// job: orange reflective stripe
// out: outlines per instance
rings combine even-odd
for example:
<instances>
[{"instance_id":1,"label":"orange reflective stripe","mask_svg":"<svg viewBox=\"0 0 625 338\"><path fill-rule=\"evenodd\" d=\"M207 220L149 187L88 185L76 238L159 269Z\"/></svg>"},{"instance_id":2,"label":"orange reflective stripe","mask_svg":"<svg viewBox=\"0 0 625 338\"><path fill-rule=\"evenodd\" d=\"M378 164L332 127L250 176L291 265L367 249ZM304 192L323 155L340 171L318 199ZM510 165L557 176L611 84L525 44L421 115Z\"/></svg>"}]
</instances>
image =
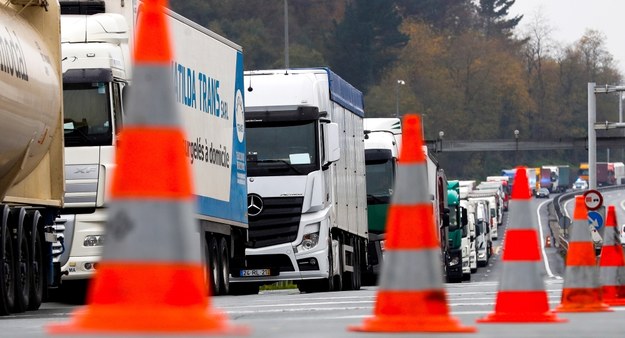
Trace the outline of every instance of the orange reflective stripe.
<instances>
[{"instance_id":1,"label":"orange reflective stripe","mask_svg":"<svg viewBox=\"0 0 625 338\"><path fill-rule=\"evenodd\" d=\"M531 194L529 188L529 184L525 167L518 166L516 169L514 181L515 183L512 188L511 198L514 200L524 200L531 198Z\"/></svg>"},{"instance_id":2,"label":"orange reflective stripe","mask_svg":"<svg viewBox=\"0 0 625 338\"><path fill-rule=\"evenodd\" d=\"M422 126L420 116L415 114L405 114L403 120L402 126L404 135L411 135L415 138L413 142L402 142L399 159L401 163L425 163L425 155L422 147L423 143L422 134Z\"/></svg>"},{"instance_id":3,"label":"orange reflective stripe","mask_svg":"<svg viewBox=\"0 0 625 338\"><path fill-rule=\"evenodd\" d=\"M175 128L126 126L120 135L121 141L116 153L116 161L117 165L113 178L111 190L111 198L134 198L138 197L152 199L164 198L177 199L183 199L192 198L192 192L190 166L183 149L184 133L180 130ZM151 156L149 149L158 149L157 156Z\"/></svg>"},{"instance_id":4,"label":"orange reflective stripe","mask_svg":"<svg viewBox=\"0 0 625 338\"><path fill-rule=\"evenodd\" d=\"M444 290L412 291L391 291L379 290L378 296L374 312L375 315L388 315L411 316L447 316L449 312L446 297Z\"/></svg>"},{"instance_id":5,"label":"orange reflective stripe","mask_svg":"<svg viewBox=\"0 0 625 338\"><path fill-rule=\"evenodd\" d=\"M429 204L410 206L396 205L391 205L387 221L387 231L385 243L385 249L409 249L432 248L438 248L439 244L437 231L433 217L433 207Z\"/></svg>"},{"instance_id":6,"label":"orange reflective stripe","mask_svg":"<svg viewBox=\"0 0 625 338\"><path fill-rule=\"evenodd\" d=\"M586 221L587 219L587 211L583 195L579 195L575 197L575 203L573 219L576 220L582 220Z\"/></svg>"},{"instance_id":7,"label":"orange reflective stripe","mask_svg":"<svg viewBox=\"0 0 625 338\"><path fill-rule=\"evenodd\" d=\"M180 306L180 307L197 305L203 307L208 306L208 293L204 279L204 267L200 264L170 263L122 262L118 261L112 262L104 262L98 264L96 274L89 291L89 304L96 305L109 305L122 304L129 307L136 306Z\"/></svg>"},{"instance_id":8,"label":"orange reflective stripe","mask_svg":"<svg viewBox=\"0 0 625 338\"><path fill-rule=\"evenodd\" d=\"M625 261L623 252L623 248L619 245L612 245L610 246L604 246L602 249L600 264L600 266L621 266L625 265Z\"/></svg>"},{"instance_id":9,"label":"orange reflective stripe","mask_svg":"<svg viewBox=\"0 0 625 338\"><path fill-rule=\"evenodd\" d=\"M528 230L518 229L508 229L506 233L506 240L504 245L503 260L506 261L540 261L541 257L538 247L538 236L536 230L532 229Z\"/></svg>"},{"instance_id":10,"label":"orange reflective stripe","mask_svg":"<svg viewBox=\"0 0 625 338\"><path fill-rule=\"evenodd\" d=\"M596 266L595 250L592 242L570 242L566 259L566 266Z\"/></svg>"},{"instance_id":11,"label":"orange reflective stripe","mask_svg":"<svg viewBox=\"0 0 625 338\"><path fill-rule=\"evenodd\" d=\"M527 313L543 313L549 311L549 306L547 294L545 291L499 291L497 295L495 310L496 313L514 313L520 315L518 319L522 319L522 314Z\"/></svg>"},{"instance_id":12,"label":"orange reflective stripe","mask_svg":"<svg viewBox=\"0 0 625 338\"><path fill-rule=\"evenodd\" d=\"M135 38L135 44L133 56L136 63L147 63L168 65L172 58L172 53L170 45L167 41L171 41L169 31L166 15L162 15L166 2L165 0L147 0L145 4L141 4L139 8L138 15L137 31Z\"/></svg>"}]
</instances>

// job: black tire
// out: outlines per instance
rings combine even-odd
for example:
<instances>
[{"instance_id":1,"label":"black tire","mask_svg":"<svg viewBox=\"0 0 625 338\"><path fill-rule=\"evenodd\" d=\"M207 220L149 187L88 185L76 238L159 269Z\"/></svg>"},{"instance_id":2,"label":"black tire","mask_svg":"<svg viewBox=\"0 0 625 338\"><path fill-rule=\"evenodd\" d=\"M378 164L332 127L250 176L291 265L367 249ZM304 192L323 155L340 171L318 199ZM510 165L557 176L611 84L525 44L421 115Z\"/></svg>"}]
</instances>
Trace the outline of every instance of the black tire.
<instances>
[{"instance_id":1,"label":"black tire","mask_svg":"<svg viewBox=\"0 0 625 338\"><path fill-rule=\"evenodd\" d=\"M477 266L476 268L472 268L471 271L471 273L476 273L478 269L477 270Z\"/></svg>"},{"instance_id":2,"label":"black tire","mask_svg":"<svg viewBox=\"0 0 625 338\"><path fill-rule=\"evenodd\" d=\"M207 261L208 273L209 295L218 295L221 293L220 284L220 277L219 252L219 247L216 239L212 236L207 239L208 242L206 255Z\"/></svg>"},{"instance_id":3,"label":"black tire","mask_svg":"<svg viewBox=\"0 0 625 338\"><path fill-rule=\"evenodd\" d=\"M355 284L353 289L356 290L360 290L362 282L362 265L361 248L361 244L359 239L355 240L354 253L355 260L354 265L354 270Z\"/></svg>"},{"instance_id":4,"label":"black tire","mask_svg":"<svg viewBox=\"0 0 625 338\"><path fill-rule=\"evenodd\" d=\"M471 279L471 274L469 273L465 274L463 274L462 279L464 281L470 281Z\"/></svg>"},{"instance_id":5,"label":"black tire","mask_svg":"<svg viewBox=\"0 0 625 338\"><path fill-rule=\"evenodd\" d=\"M26 209L20 208L12 210L10 218L13 228L17 230L13 235L14 254L15 259L14 262L15 276L14 280L15 294L15 303L13 309L14 314L24 312L28 308L30 295L30 282L31 278L30 269L31 263L30 250L30 246L27 234L24 224Z\"/></svg>"},{"instance_id":6,"label":"black tire","mask_svg":"<svg viewBox=\"0 0 625 338\"><path fill-rule=\"evenodd\" d=\"M220 262L221 271L220 276L220 294L225 295L229 294L230 282L229 278L230 276L230 258L228 245L226 239L222 237L219 242Z\"/></svg>"},{"instance_id":7,"label":"black tire","mask_svg":"<svg viewBox=\"0 0 625 338\"><path fill-rule=\"evenodd\" d=\"M31 269L30 290L28 310L38 310L43 301L44 289L46 282L45 278L44 255L42 250L44 246L39 231L38 231L41 218L39 211L29 211L27 214L27 222L25 222L29 228L29 243L31 243Z\"/></svg>"},{"instance_id":8,"label":"black tire","mask_svg":"<svg viewBox=\"0 0 625 338\"><path fill-rule=\"evenodd\" d=\"M12 237L10 234L8 225L9 207L5 205L0 205L0 221L1 225L0 234L0 253L2 258L0 264L0 315L6 315L10 314L15 302L14 275L14 254Z\"/></svg>"}]
</instances>

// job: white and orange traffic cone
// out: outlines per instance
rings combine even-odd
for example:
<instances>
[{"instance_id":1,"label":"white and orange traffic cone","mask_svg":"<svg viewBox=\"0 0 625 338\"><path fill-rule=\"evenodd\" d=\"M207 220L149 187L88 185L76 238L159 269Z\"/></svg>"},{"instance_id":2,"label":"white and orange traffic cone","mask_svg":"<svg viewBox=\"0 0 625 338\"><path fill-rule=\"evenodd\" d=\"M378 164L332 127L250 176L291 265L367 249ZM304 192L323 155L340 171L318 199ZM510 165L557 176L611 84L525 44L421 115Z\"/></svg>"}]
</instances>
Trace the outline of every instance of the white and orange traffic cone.
<instances>
[{"instance_id":1,"label":"white and orange traffic cone","mask_svg":"<svg viewBox=\"0 0 625 338\"><path fill-rule=\"evenodd\" d=\"M625 305L625 260L616 218L615 206L610 205L607 210L607 214L605 224L604 238L602 251L599 266L599 270L600 284L602 285L603 301L609 305L616 306L621 306Z\"/></svg>"},{"instance_id":2,"label":"white and orange traffic cone","mask_svg":"<svg viewBox=\"0 0 625 338\"><path fill-rule=\"evenodd\" d=\"M423 142L419 115L408 114L403 118L404 135L394 193L389 210L386 229L385 253L373 317L366 319L361 326L349 328L353 331L382 332L475 332L477 328L463 326L449 314L440 258L440 248L433 216L433 206L428 193L426 160L422 147Z\"/></svg>"},{"instance_id":3,"label":"white and orange traffic cone","mask_svg":"<svg viewBox=\"0 0 625 338\"><path fill-rule=\"evenodd\" d=\"M556 309L557 312L592 312L611 311L608 305L602 301L602 291L599 282L595 251L588 224L587 209L582 194L575 197L575 206L571 233L570 235L566 262L565 275L561 303Z\"/></svg>"},{"instance_id":4,"label":"white and orange traffic cone","mask_svg":"<svg viewBox=\"0 0 625 338\"><path fill-rule=\"evenodd\" d=\"M169 35L164 9L167 0L144 0L141 5L134 54L134 84L124 128L119 136L122 140L116 152L116 167L110 192L111 201L107 226L107 242L103 250L103 255L90 288L86 307L75 312L68 323L54 324L48 327L50 334L109 334L122 335L143 333L160 334L242 333L244 329L230 325L222 313L211 308L205 281L205 268L201 257L194 212L195 207L190 168L182 146L185 136L174 103L170 64L172 58Z\"/></svg>"},{"instance_id":5,"label":"white and orange traffic cone","mask_svg":"<svg viewBox=\"0 0 625 338\"><path fill-rule=\"evenodd\" d=\"M495 311L484 318L477 320L482 323L499 323L562 322L567 321L557 317L550 309L544 283L539 270L541 260L539 239L536 227L528 223L527 215L531 214L531 193L528 186L528 180L525 167L518 167L515 176L515 183L513 187L509 210L509 225L506 232L503 253L503 271L496 300Z\"/></svg>"}]
</instances>

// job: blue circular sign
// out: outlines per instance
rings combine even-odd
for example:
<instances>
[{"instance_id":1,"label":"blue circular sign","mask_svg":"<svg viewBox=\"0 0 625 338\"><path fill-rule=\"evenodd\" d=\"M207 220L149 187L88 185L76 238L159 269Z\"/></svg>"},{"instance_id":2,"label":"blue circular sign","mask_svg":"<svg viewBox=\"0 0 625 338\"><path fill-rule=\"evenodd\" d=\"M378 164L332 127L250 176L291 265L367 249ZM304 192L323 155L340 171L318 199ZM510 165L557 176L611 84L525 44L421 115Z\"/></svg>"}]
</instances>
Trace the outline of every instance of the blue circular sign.
<instances>
[{"instance_id":1,"label":"blue circular sign","mask_svg":"<svg viewBox=\"0 0 625 338\"><path fill-rule=\"evenodd\" d=\"M597 231L603 227L603 225L604 221L602 216L599 212L595 211L589 211L588 214L588 219L589 225L592 225Z\"/></svg>"}]
</instances>

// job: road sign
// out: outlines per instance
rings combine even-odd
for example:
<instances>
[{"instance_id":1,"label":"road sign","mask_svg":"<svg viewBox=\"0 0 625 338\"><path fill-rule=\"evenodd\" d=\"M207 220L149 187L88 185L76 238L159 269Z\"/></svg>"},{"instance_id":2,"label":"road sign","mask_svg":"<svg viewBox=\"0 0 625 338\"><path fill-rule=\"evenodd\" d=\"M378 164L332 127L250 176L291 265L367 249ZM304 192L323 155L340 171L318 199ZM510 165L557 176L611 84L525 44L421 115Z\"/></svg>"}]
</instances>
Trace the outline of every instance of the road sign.
<instances>
[{"instance_id":1,"label":"road sign","mask_svg":"<svg viewBox=\"0 0 625 338\"><path fill-rule=\"evenodd\" d=\"M592 189L594 190L589 190L584 193L584 201L586 206L588 210L596 210L600 208L602 206L603 202L603 198L600 192L596 190Z\"/></svg>"},{"instance_id":2,"label":"road sign","mask_svg":"<svg viewBox=\"0 0 625 338\"><path fill-rule=\"evenodd\" d=\"M604 225L604 221L603 217L600 212L594 211L589 211L588 214L588 219L589 225L593 226L595 230L599 231L603 226Z\"/></svg>"}]
</instances>

